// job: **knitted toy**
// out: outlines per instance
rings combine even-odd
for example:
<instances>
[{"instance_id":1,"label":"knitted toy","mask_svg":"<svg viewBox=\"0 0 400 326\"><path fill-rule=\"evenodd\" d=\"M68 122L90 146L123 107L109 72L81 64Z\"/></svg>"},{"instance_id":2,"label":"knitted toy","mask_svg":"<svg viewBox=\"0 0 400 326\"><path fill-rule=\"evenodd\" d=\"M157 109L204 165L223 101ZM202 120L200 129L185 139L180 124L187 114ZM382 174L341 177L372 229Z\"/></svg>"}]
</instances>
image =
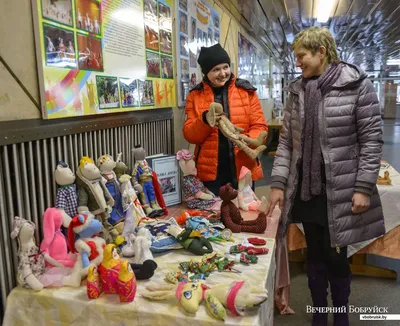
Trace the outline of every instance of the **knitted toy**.
<instances>
[{"instance_id":1,"label":"knitted toy","mask_svg":"<svg viewBox=\"0 0 400 326\"><path fill-rule=\"evenodd\" d=\"M246 232L255 233L264 233L267 225L266 214L262 212L260 212L256 220L244 221L241 216L240 211L231 200L235 199L238 195L238 191L233 188L230 183L220 188L220 197L223 201L221 207L221 215L222 221L226 227L230 229L234 233Z\"/></svg>"},{"instance_id":2,"label":"knitted toy","mask_svg":"<svg viewBox=\"0 0 400 326\"><path fill-rule=\"evenodd\" d=\"M226 308L231 312L233 316L239 316L243 315L245 311L251 308L258 307L267 299L267 290L260 286L254 286L245 281L235 281L219 284L211 287L206 285L205 281L198 281L196 282L190 282L186 283L182 282L177 285L163 284L150 284L146 287L146 291L141 293L143 297L152 300L164 300L171 299L175 297L180 303L186 312L193 314L197 312L200 304L204 301L210 314L215 318L223 320L226 318Z\"/></svg>"},{"instance_id":3,"label":"knitted toy","mask_svg":"<svg viewBox=\"0 0 400 326\"><path fill-rule=\"evenodd\" d=\"M213 253L213 248L209 240L201 236L200 231L194 231L190 228L184 229L176 225L171 225L167 228L167 232L175 237L182 245L186 249L192 253L199 255L203 255L207 253Z\"/></svg>"},{"instance_id":4,"label":"knitted toy","mask_svg":"<svg viewBox=\"0 0 400 326\"><path fill-rule=\"evenodd\" d=\"M377 183L379 185L391 185L391 181L389 173L389 171L385 171L384 173L384 177L382 177L378 176Z\"/></svg>"},{"instance_id":5,"label":"knitted toy","mask_svg":"<svg viewBox=\"0 0 400 326\"><path fill-rule=\"evenodd\" d=\"M263 145L265 139L267 135L267 132L263 131L260 133L257 139L252 139L240 132L244 132L244 129L239 128L231 123L227 116L223 112L223 108L221 104L213 102L210 106L209 111L207 114L207 120L210 126L214 127L218 121L218 127L221 131L223 135L232 141L237 147L248 155L251 159L255 160L261 152L265 151L267 146ZM255 149L251 149L249 146L255 147Z\"/></svg>"},{"instance_id":6,"label":"knitted toy","mask_svg":"<svg viewBox=\"0 0 400 326\"><path fill-rule=\"evenodd\" d=\"M262 197L261 201L257 198L256 194L252 191L252 180L251 171L243 165L240 172L238 186L238 201L240 209L247 211L251 210L252 211L257 211L262 204L266 205L267 201L265 197Z\"/></svg>"},{"instance_id":7,"label":"knitted toy","mask_svg":"<svg viewBox=\"0 0 400 326\"><path fill-rule=\"evenodd\" d=\"M187 150L183 149L183 150L178 151L176 156L179 162L179 165L183 173L183 184L182 182L183 195L186 202L188 208L195 209L215 209L213 207L219 199L210 191L208 190L197 176L197 170L193 159L193 155Z\"/></svg>"},{"instance_id":8,"label":"knitted toy","mask_svg":"<svg viewBox=\"0 0 400 326\"><path fill-rule=\"evenodd\" d=\"M96 235L101 231L102 227L101 222L95 219L93 215L88 211L83 211L74 217L71 222L68 229L68 236L69 246L73 254L74 253L78 253L78 257L73 269L73 277L68 281L68 285L73 286L79 286L83 277L87 276L90 265L98 266L103 261L103 252L105 245L105 240Z\"/></svg>"},{"instance_id":9,"label":"knitted toy","mask_svg":"<svg viewBox=\"0 0 400 326\"><path fill-rule=\"evenodd\" d=\"M37 246L35 242L34 233L36 228L34 223L23 218L16 216L13 222L13 230L11 233L11 239L17 239L18 243L18 254L19 262L17 276L17 281L19 285L26 288L30 288L36 291L39 291L45 287L54 286L60 286L67 285L65 281L72 269L65 268L62 264L51 257L46 253L42 252ZM54 267L46 270L45 263L48 263Z\"/></svg>"},{"instance_id":10,"label":"knitted toy","mask_svg":"<svg viewBox=\"0 0 400 326\"><path fill-rule=\"evenodd\" d=\"M54 259L63 265L67 267L73 267L76 261L76 257L68 253L66 237L64 235L61 231L61 226L63 225L68 228L71 219L64 220L62 214L59 209L53 208L48 208L45 212L43 218L43 239L41 243L40 249ZM51 263L47 265L52 266Z\"/></svg>"},{"instance_id":11,"label":"knitted toy","mask_svg":"<svg viewBox=\"0 0 400 326\"><path fill-rule=\"evenodd\" d=\"M56 198L56 207L66 213L69 217L71 219L77 214L78 210L78 200L75 183L75 175L66 163L62 161L59 161L56 168L54 172L54 178L58 186Z\"/></svg>"}]
</instances>

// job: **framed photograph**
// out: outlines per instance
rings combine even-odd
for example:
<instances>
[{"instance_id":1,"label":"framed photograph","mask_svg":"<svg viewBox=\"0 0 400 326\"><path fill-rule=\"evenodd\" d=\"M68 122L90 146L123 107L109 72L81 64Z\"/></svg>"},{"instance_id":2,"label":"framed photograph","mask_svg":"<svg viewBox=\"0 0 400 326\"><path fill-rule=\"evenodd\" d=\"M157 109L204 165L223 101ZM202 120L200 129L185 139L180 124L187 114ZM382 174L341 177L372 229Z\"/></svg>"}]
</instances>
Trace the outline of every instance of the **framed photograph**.
<instances>
[{"instance_id":1,"label":"framed photograph","mask_svg":"<svg viewBox=\"0 0 400 326\"><path fill-rule=\"evenodd\" d=\"M203 36L202 43L203 41L203 46L205 47L209 46L207 44L207 32L203 31Z\"/></svg>"},{"instance_id":2,"label":"framed photograph","mask_svg":"<svg viewBox=\"0 0 400 326\"><path fill-rule=\"evenodd\" d=\"M139 80L138 84L139 88L140 107L141 106L154 106L154 97L153 82L150 80Z\"/></svg>"},{"instance_id":3,"label":"framed photograph","mask_svg":"<svg viewBox=\"0 0 400 326\"><path fill-rule=\"evenodd\" d=\"M188 38L184 35L180 35L180 54L183 56L187 57L189 56L188 49L189 47L188 42Z\"/></svg>"},{"instance_id":4,"label":"framed photograph","mask_svg":"<svg viewBox=\"0 0 400 326\"><path fill-rule=\"evenodd\" d=\"M144 0L144 18L146 22L149 22L158 23L157 10L157 1L155 0Z\"/></svg>"},{"instance_id":5,"label":"framed photograph","mask_svg":"<svg viewBox=\"0 0 400 326\"><path fill-rule=\"evenodd\" d=\"M76 10L75 14L76 20L76 28L92 33L99 35L101 35L101 19L100 4L98 1L90 0L76 0L75 5L76 3Z\"/></svg>"},{"instance_id":6,"label":"framed photograph","mask_svg":"<svg viewBox=\"0 0 400 326\"><path fill-rule=\"evenodd\" d=\"M202 34L203 36L202 30L199 28L197 28L197 37L198 51L198 53L203 45L203 39Z\"/></svg>"},{"instance_id":7,"label":"framed photograph","mask_svg":"<svg viewBox=\"0 0 400 326\"><path fill-rule=\"evenodd\" d=\"M70 68L75 69L77 66L76 62L76 58L74 36L73 32L51 25L43 23L43 32L45 52L46 56L45 60L46 62L46 66L61 68Z\"/></svg>"},{"instance_id":8,"label":"framed photograph","mask_svg":"<svg viewBox=\"0 0 400 326\"><path fill-rule=\"evenodd\" d=\"M102 52L101 39L94 37L88 36L83 34L77 33L78 49L78 67L82 70L86 70L103 71L103 63Z\"/></svg>"},{"instance_id":9,"label":"framed photograph","mask_svg":"<svg viewBox=\"0 0 400 326\"><path fill-rule=\"evenodd\" d=\"M190 48L189 53L190 67L193 68L197 68L197 60L196 53L193 53L191 49Z\"/></svg>"},{"instance_id":10,"label":"framed photograph","mask_svg":"<svg viewBox=\"0 0 400 326\"><path fill-rule=\"evenodd\" d=\"M119 85L121 96L121 101L122 107L138 107L139 105L139 96L138 83L136 79L128 78L119 78Z\"/></svg>"},{"instance_id":11,"label":"framed photograph","mask_svg":"<svg viewBox=\"0 0 400 326\"><path fill-rule=\"evenodd\" d=\"M151 25L145 23L145 43L146 49L149 49L155 51L159 51L159 35L157 30Z\"/></svg>"},{"instance_id":12,"label":"framed photograph","mask_svg":"<svg viewBox=\"0 0 400 326\"><path fill-rule=\"evenodd\" d=\"M118 88L118 77L100 76L96 76L96 82L99 101L99 109L106 109L119 108L120 104Z\"/></svg>"},{"instance_id":13,"label":"framed photograph","mask_svg":"<svg viewBox=\"0 0 400 326\"><path fill-rule=\"evenodd\" d=\"M161 3L159 3L159 24L160 28L170 31L172 30L172 23L171 8Z\"/></svg>"},{"instance_id":14,"label":"framed photograph","mask_svg":"<svg viewBox=\"0 0 400 326\"><path fill-rule=\"evenodd\" d=\"M213 45L213 39L214 41L212 29L210 28L208 28L207 39L207 45L208 47Z\"/></svg>"},{"instance_id":15,"label":"framed photograph","mask_svg":"<svg viewBox=\"0 0 400 326\"><path fill-rule=\"evenodd\" d=\"M181 59L181 71L182 79L190 80L189 79L189 61L186 59Z\"/></svg>"},{"instance_id":16,"label":"framed photograph","mask_svg":"<svg viewBox=\"0 0 400 326\"><path fill-rule=\"evenodd\" d=\"M220 42L220 33L218 31L214 31L214 42L215 44Z\"/></svg>"},{"instance_id":17,"label":"framed photograph","mask_svg":"<svg viewBox=\"0 0 400 326\"><path fill-rule=\"evenodd\" d=\"M180 11L179 14L179 19L180 25L179 23L180 28L179 31L187 35L188 33L188 19L187 14Z\"/></svg>"},{"instance_id":18,"label":"framed photograph","mask_svg":"<svg viewBox=\"0 0 400 326\"><path fill-rule=\"evenodd\" d=\"M179 0L179 8L187 12L188 8L188 4L187 0Z\"/></svg>"},{"instance_id":19,"label":"framed photograph","mask_svg":"<svg viewBox=\"0 0 400 326\"><path fill-rule=\"evenodd\" d=\"M162 78L169 79L173 79L174 75L173 74L173 60L171 56L161 55L162 76Z\"/></svg>"},{"instance_id":20,"label":"framed photograph","mask_svg":"<svg viewBox=\"0 0 400 326\"><path fill-rule=\"evenodd\" d=\"M160 77L160 57L158 53L155 53L150 51L146 51L146 59L147 77L161 78Z\"/></svg>"},{"instance_id":21,"label":"framed photograph","mask_svg":"<svg viewBox=\"0 0 400 326\"><path fill-rule=\"evenodd\" d=\"M218 15L215 13L213 13L213 24L215 29L219 30L220 28L220 20L219 15Z\"/></svg>"},{"instance_id":22,"label":"framed photograph","mask_svg":"<svg viewBox=\"0 0 400 326\"><path fill-rule=\"evenodd\" d=\"M172 33L169 31L164 30L160 30L160 49L162 53L171 54L172 54Z\"/></svg>"},{"instance_id":23,"label":"framed photograph","mask_svg":"<svg viewBox=\"0 0 400 326\"><path fill-rule=\"evenodd\" d=\"M196 20L194 17L191 17L191 23L190 36L190 40L191 42L195 41L196 37L196 29L197 25Z\"/></svg>"},{"instance_id":24,"label":"framed photograph","mask_svg":"<svg viewBox=\"0 0 400 326\"><path fill-rule=\"evenodd\" d=\"M42 8L42 18L70 26L73 26L72 9L72 0L41 0Z\"/></svg>"}]
</instances>

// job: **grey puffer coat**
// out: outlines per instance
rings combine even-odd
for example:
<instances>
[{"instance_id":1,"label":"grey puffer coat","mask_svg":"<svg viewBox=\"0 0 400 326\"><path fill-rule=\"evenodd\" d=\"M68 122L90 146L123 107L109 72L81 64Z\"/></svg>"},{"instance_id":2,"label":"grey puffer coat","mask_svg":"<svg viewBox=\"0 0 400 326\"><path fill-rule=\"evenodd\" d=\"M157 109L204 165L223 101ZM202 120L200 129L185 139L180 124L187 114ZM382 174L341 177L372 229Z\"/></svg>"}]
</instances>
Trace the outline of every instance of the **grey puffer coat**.
<instances>
[{"instance_id":1,"label":"grey puffer coat","mask_svg":"<svg viewBox=\"0 0 400 326\"><path fill-rule=\"evenodd\" d=\"M323 96L319 108L319 122L321 149L325 164L326 182L326 189L328 204L328 223L332 247L340 248L351 244L379 237L385 233L383 214L379 194L377 190L376 183L379 172L383 141L382 136L380 109L375 89L365 73L358 67L341 61L343 66L341 74L330 90ZM272 187L280 188L285 190L285 197L281 220L285 234L291 219L290 215L297 189L298 177L298 165L301 159L302 153L301 135L304 124L304 93L300 77L290 84L288 102L284 111L284 122L274 163L272 174ZM370 195L371 201L369 210L361 214L352 214L352 198L355 191L366 193Z\"/></svg>"}]
</instances>

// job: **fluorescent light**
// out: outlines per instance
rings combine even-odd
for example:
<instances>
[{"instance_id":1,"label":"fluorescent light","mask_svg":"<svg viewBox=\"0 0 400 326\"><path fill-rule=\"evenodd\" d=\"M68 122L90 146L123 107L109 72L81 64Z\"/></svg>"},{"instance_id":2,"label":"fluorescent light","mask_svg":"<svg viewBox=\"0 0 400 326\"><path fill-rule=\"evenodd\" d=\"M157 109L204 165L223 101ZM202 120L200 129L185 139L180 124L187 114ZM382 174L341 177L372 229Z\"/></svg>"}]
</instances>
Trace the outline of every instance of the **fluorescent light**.
<instances>
[{"instance_id":1,"label":"fluorescent light","mask_svg":"<svg viewBox=\"0 0 400 326\"><path fill-rule=\"evenodd\" d=\"M330 14L334 5L336 2L336 0L318 0L317 15L317 22L324 23L325 23L329 20L330 16Z\"/></svg>"},{"instance_id":2,"label":"fluorescent light","mask_svg":"<svg viewBox=\"0 0 400 326\"><path fill-rule=\"evenodd\" d=\"M400 59L395 59L397 60L388 60L386 64L389 65L395 66L396 65L400 65Z\"/></svg>"}]
</instances>

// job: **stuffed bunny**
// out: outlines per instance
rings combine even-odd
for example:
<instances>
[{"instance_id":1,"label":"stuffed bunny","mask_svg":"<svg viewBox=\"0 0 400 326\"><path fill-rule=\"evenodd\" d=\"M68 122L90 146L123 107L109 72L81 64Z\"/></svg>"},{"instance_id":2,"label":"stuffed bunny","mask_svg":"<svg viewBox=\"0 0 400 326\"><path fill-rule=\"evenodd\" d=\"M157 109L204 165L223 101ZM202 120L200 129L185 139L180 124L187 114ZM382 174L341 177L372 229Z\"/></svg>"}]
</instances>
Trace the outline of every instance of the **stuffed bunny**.
<instances>
[{"instance_id":1,"label":"stuffed bunny","mask_svg":"<svg viewBox=\"0 0 400 326\"><path fill-rule=\"evenodd\" d=\"M73 267L76 261L76 257L72 255L68 254L67 243L66 239L64 235L61 231L61 226L68 227L70 220L64 221L63 216L59 210L55 208L48 208L45 212L43 218L43 233L44 237L41 243L40 249L54 259L62 264L67 267ZM53 266L50 263L49 266Z\"/></svg>"}]
</instances>

